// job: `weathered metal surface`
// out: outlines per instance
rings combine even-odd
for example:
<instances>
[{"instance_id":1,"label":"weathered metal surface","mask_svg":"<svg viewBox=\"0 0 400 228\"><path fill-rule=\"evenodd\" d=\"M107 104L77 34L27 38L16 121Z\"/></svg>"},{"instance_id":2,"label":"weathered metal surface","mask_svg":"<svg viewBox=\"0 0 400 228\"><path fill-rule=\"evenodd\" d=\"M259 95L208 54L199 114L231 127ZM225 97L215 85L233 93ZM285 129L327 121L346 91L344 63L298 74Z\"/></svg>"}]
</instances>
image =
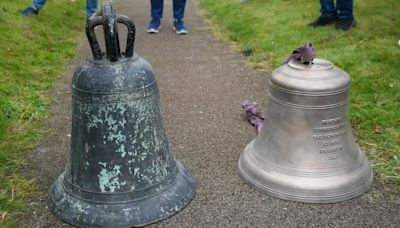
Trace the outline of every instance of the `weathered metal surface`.
<instances>
[{"instance_id":1,"label":"weathered metal surface","mask_svg":"<svg viewBox=\"0 0 400 228\"><path fill-rule=\"evenodd\" d=\"M72 85L72 126L70 160L64 173L60 176L52 187L49 194L49 207L52 212L66 222L82 227L122 227L141 226L164 219L176 213L190 202L194 194L195 182L190 172L174 158L166 135L156 80L151 66L146 60L133 53L134 29L133 21L123 15L116 15L110 3L104 2L102 8L103 17L91 18L88 22L88 36L94 56L78 67L74 75ZM128 26L128 38L125 56L120 57L118 40L117 21ZM103 58L92 28L101 24L105 27L107 58Z\"/></svg>"},{"instance_id":2,"label":"weathered metal surface","mask_svg":"<svg viewBox=\"0 0 400 228\"><path fill-rule=\"evenodd\" d=\"M266 119L263 128L257 138L248 144L240 158L238 166L239 172L245 181L263 192L276 197L291 200L316 203L326 203L342 201L355 197L367 191L372 184L373 180L372 170L365 155L354 142L348 116L348 98L351 82L349 75L326 60L315 59L313 64L302 64L296 61L291 61L274 71L269 82L269 89Z\"/></svg>"}]
</instances>

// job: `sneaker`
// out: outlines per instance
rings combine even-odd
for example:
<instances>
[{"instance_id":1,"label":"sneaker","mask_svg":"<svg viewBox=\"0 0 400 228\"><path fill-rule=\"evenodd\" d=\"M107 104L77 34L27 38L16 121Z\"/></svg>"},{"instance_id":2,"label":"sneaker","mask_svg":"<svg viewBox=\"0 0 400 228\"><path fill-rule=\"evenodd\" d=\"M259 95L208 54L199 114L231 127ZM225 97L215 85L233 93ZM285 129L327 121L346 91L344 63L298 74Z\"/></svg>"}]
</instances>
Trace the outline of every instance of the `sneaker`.
<instances>
[{"instance_id":1,"label":"sneaker","mask_svg":"<svg viewBox=\"0 0 400 228\"><path fill-rule=\"evenodd\" d=\"M36 15L40 14L39 13L39 9L38 11L34 6L30 6L25 9L21 11L20 12L21 15L27 16L31 14Z\"/></svg>"},{"instance_id":2,"label":"sneaker","mask_svg":"<svg viewBox=\"0 0 400 228\"><path fill-rule=\"evenodd\" d=\"M335 13L334 15L328 16L320 16L319 18L312 22L307 25L313 27L315 28L316 27L324 26L332 24L337 21L337 16Z\"/></svg>"},{"instance_id":3,"label":"sneaker","mask_svg":"<svg viewBox=\"0 0 400 228\"><path fill-rule=\"evenodd\" d=\"M153 18L150 22L148 26L147 31L149 33L159 33L159 32L161 28L161 20L156 18Z\"/></svg>"},{"instance_id":4,"label":"sneaker","mask_svg":"<svg viewBox=\"0 0 400 228\"><path fill-rule=\"evenodd\" d=\"M180 19L174 19L174 23L173 30L178 34L186 34L188 33L188 29L187 31L184 21Z\"/></svg>"},{"instance_id":5,"label":"sneaker","mask_svg":"<svg viewBox=\"0 0 400 228\"><path fill-rule=\"evenodd\" d=\"M356 21L354 18L349 18L351 19L339 19L336 23L336 29L346 31L352 28L353 27L355 27L357 22Z\"/></svg>"}]
</instances>

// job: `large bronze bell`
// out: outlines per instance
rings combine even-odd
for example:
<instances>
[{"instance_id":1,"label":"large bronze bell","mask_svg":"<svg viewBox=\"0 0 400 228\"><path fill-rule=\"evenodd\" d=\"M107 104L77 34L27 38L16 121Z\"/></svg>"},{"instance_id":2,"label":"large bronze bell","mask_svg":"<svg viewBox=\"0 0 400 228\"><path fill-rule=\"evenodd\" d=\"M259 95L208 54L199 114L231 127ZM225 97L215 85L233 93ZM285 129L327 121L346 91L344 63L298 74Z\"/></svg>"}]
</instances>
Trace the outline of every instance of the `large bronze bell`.
<instances>
[{"instance_id":1,"label":"large bronze bell","mask_svg":"<svg viewBox=\"0 0 400 228\"><path fill-rule=\"evenodd\" d=\"M190 202L194 194L195 183L191 174L173 155L165 132L157 84L152 68L148 62L133 52L135 29L133 22L126 16L116 14L110 2L104 2L102 6L102 16L90 18L87 23L87 35L95 58L86 60L75 72L72 85L73 104L70 160L63 174L56 180L49 193L49 208L57 216L68 223L81 227L124 227L141 226L164 219L176 213ZM128 30L126 52L121 56L118 39L117 22L127 26ZM94 26L103 25L106 49L106 59L101 51L94 32Z\"/></svg>"},{"instance_id":2,"label":"large bronze bell","mask_svg":"<svg viewBox=\"0 0 400 228\"><path fill-rule=\"evenodd\" d=\"M294 60L273 71L272 76L269 81L269 88L267 113L264 125L259 135L253 141L248 144L240 158L238 165L240 175L250 184L263 192L276 197L289 200L314 203L328 203L341 201L353 198L365 192L372 185L373 177L370 165L366 157L354 142L348 116L348 98L351 82L349 75L328 61L317 59L311 64L304 64Z\"/></svg>"}]
</instances>

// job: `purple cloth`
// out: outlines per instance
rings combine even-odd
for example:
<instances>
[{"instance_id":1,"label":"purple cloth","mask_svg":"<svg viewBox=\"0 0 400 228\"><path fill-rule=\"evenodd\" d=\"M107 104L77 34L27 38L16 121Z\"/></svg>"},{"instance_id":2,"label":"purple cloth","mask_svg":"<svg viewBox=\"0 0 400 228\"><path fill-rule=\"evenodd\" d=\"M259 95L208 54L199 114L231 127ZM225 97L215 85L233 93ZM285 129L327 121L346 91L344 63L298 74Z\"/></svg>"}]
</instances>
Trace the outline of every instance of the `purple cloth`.
<instances>
[{"instance_id":1,"label":"purple cloth","mask_svg":"<svg viewBox=\"0 0 400 228\"><path fill-rule=\"evenodd\" d=\"M245 114L245 118L255 127L256 127L258 133L261 131L265 117L263 113L262 112L258 112L251 102L247 100L246 100L241 103L243 110L244 108L246 112Z\"/></svg>"},{"instance_id":2,"label":"purple cloth","mask_svg":"<svg viewBox=\"0 0 400 228\"><path fill-rule=\"evenodd\" d=\"M316 55L316 51L311 42L307 42L304 46L299 47L295 49L289 57L285 60L284 64L287 64L289 61L294 60L300 61L301 63L306 64L312 63L312 62Z\"/></svg>"}]
</instances>

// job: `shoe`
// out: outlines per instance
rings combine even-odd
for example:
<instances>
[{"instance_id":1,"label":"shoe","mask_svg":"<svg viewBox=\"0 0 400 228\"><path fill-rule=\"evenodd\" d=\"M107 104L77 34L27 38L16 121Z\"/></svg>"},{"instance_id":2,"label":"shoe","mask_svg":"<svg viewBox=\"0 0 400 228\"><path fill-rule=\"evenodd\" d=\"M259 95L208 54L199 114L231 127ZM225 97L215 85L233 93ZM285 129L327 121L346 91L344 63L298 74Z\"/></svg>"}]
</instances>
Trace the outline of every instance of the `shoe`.
<instances>
[{"instance_id":1,"label":"shoe","mask_svg":"<svg viewBox=\"0 0 400 228\"><path fill-rule=\"evenodd\" d=\"M161 20L157 18L153 18L150 22L148 26L147 31L149 33L159 33L159 32L161 28Z\"/></svg>"},{"instance_id":2,"label":"shoe","mask_svg":"<svg viewBox=\"0 0 400 228\"><path fill-rule=\"evenodd\" d=\"M307 25L313 27L315 28L316 27L324 26L332 24L337 21L337 16L338 15L334 14L330 16L320 16L319 18L312 22Z\"/></svg>"},{"instance_id":3,"label":"shoe","mask_svg":"<svg viewBox=\"0 0 400 228\"><path fill-rule=\"evenodd\" d=\"M34 6L30 6L25 9L21 11L20 12L21 15L27 16L31 14L36 15L40 14L39 13L39 9L38 11Z\"/></svg>"},{"instance_id":4,"label":"shoe","mask_svg":"<svg viewBox=\"0 0 400 228\"><path fill-rule=\"evenodd\" d=\"M357 23L355 19L353 18L349 18L351 19L339 19L336 23L335 27L337 28L335 29L346 31L352 28L353 27L355 27Z\"/></svg>"},{"instance_id":5,"label":"shoe","mask_svg":"<svg viewBox=\"0 0 400 228\"><path fill-rule=\"evenodd\" d=\"M184 21L180 19L174 19L174 23L173 30L178 34L186 34L188 33L188 29L187 31Z\"/></svg>"}]
</instances>

